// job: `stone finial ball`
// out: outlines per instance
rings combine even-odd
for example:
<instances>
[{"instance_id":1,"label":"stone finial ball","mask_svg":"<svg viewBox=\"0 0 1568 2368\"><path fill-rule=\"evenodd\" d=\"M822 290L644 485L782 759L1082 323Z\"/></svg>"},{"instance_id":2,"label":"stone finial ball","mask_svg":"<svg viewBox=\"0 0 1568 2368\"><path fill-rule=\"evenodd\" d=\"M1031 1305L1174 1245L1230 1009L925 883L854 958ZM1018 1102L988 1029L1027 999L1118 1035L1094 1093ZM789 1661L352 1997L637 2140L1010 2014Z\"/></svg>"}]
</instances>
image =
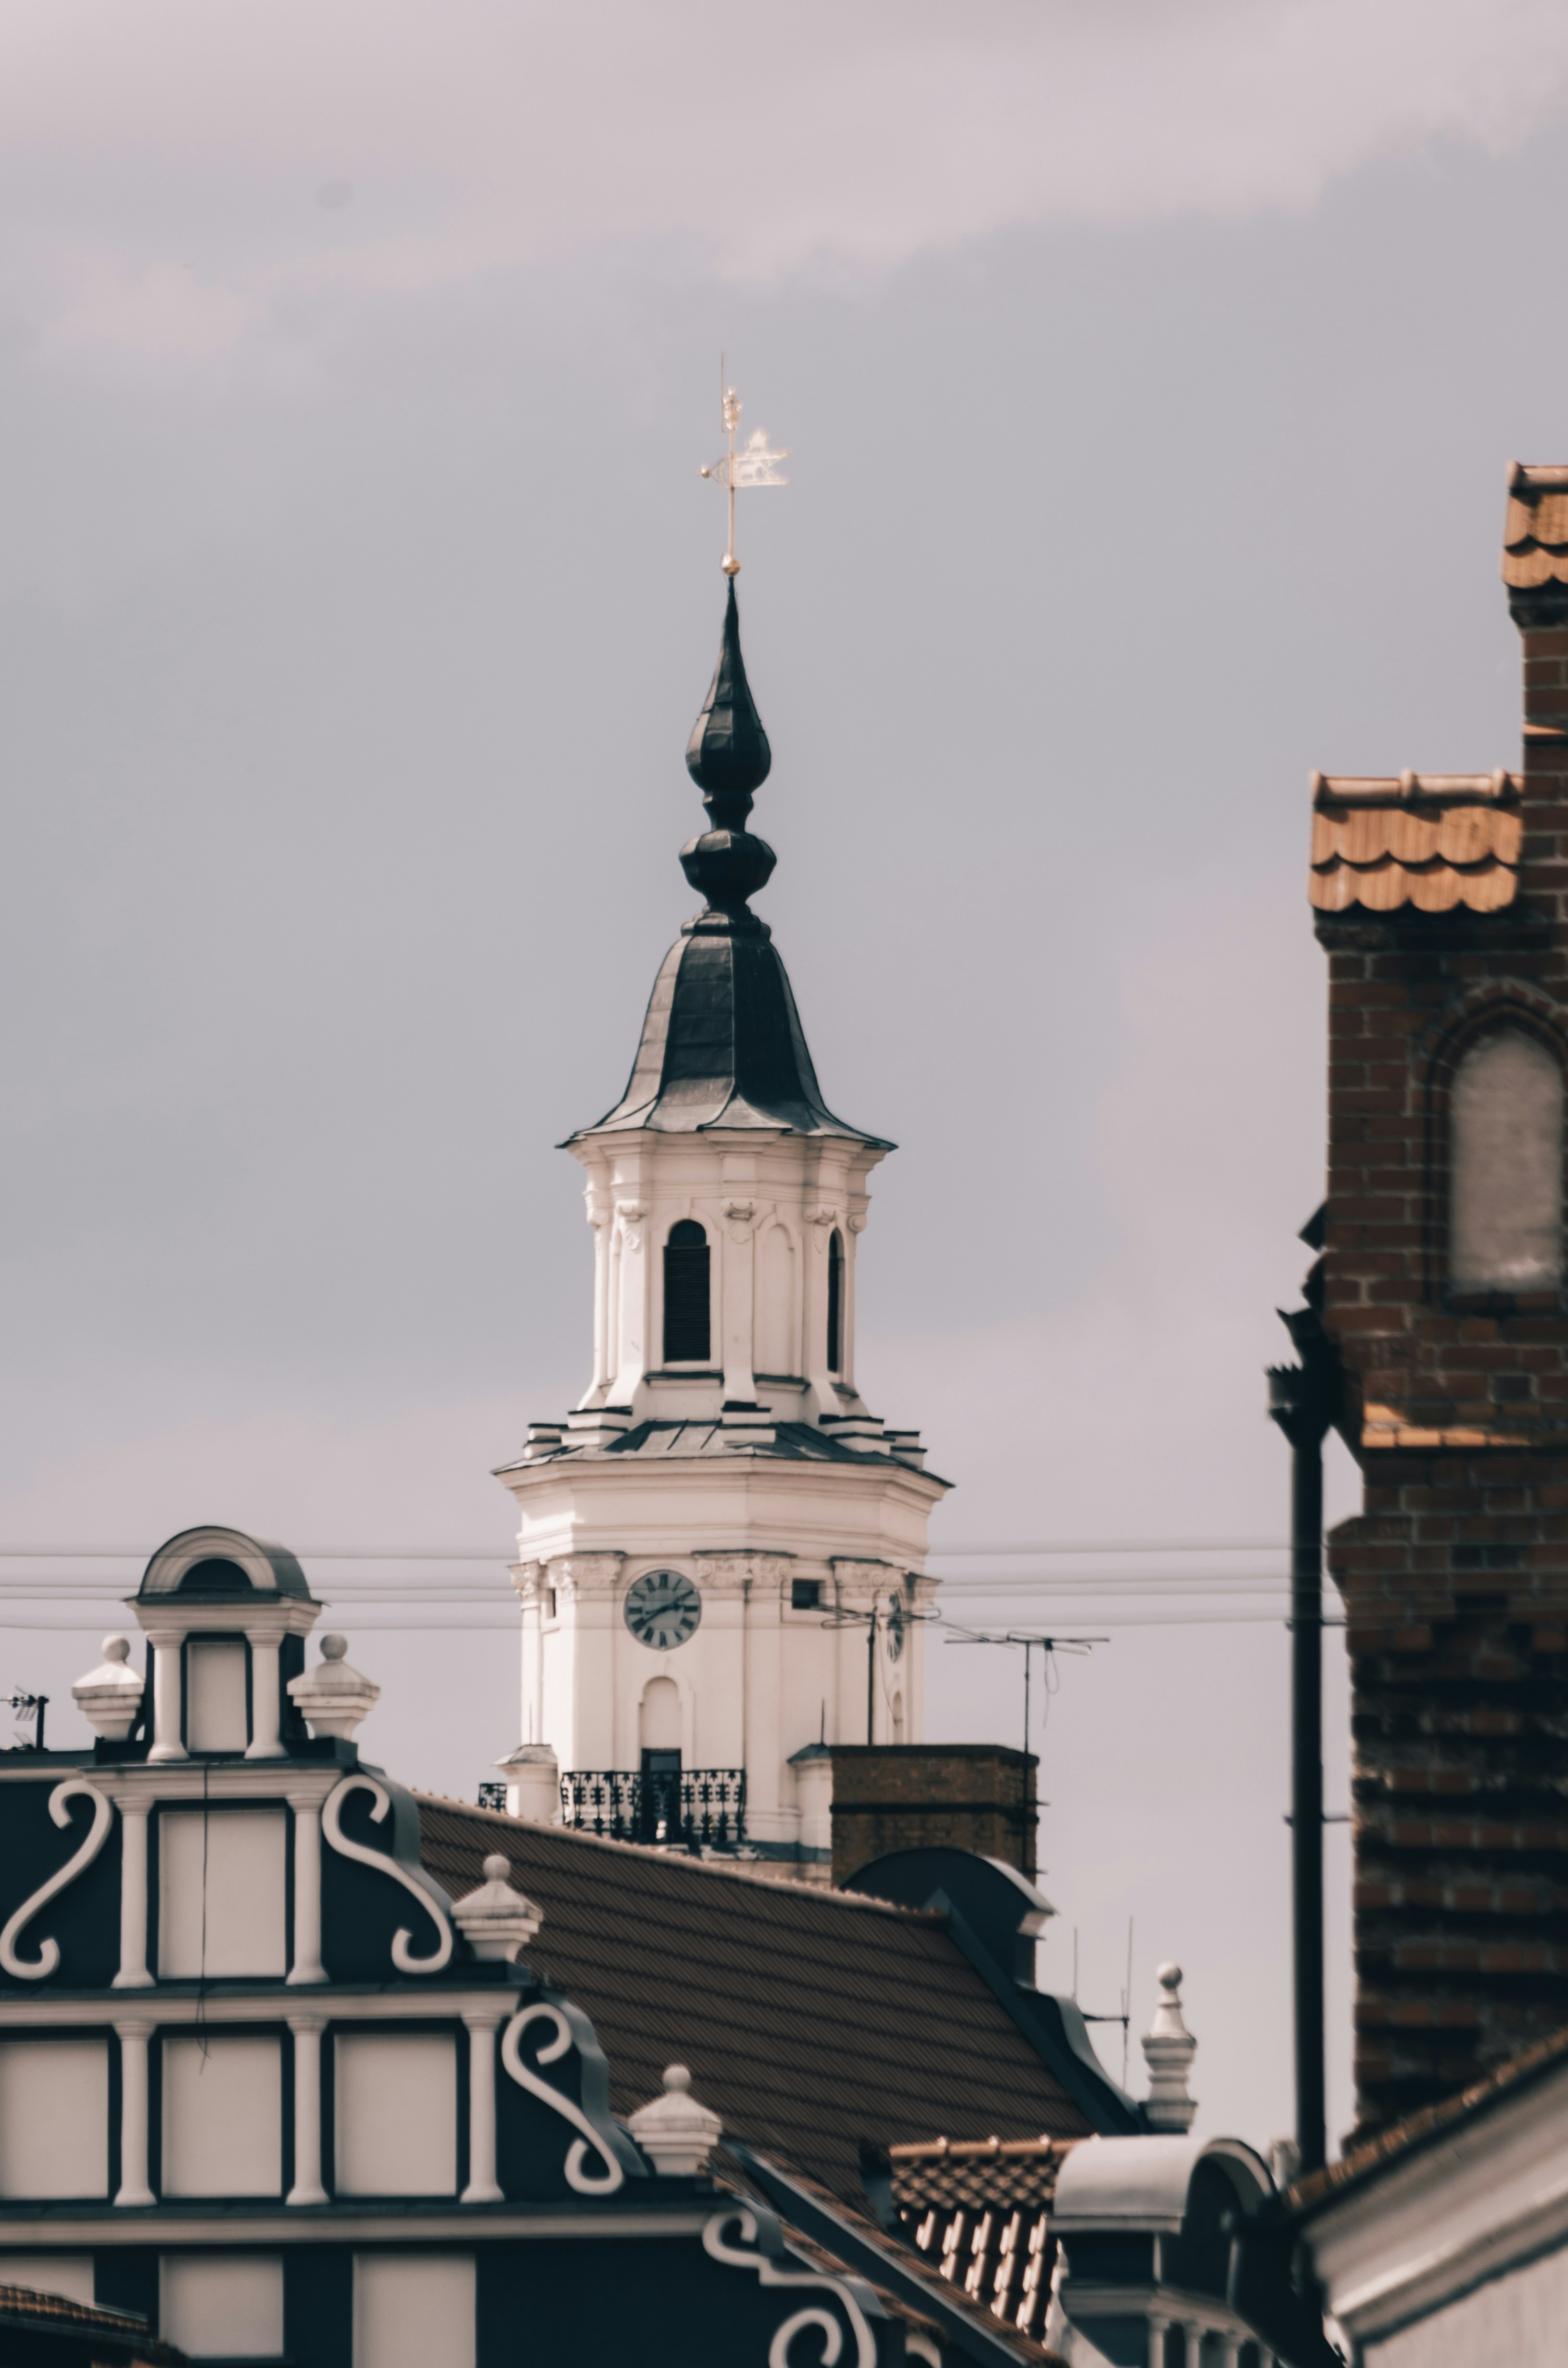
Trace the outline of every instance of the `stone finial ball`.
<instances>
[{"instance_id":1,"label":"stone finial ball","mask_svg":"<svg viewBox=\"0 0 1568 2368\"><path fill-rule=\"evenodd\" d=\"M483 1862L483 1873L488 1881L494 1883L506 1882L510 1874L510 1861L504 1855L498 1852L486 1855Z\"/></svg>"},{"instance_id":2,"label":"stone finial ball","mask_svg":"<svg viewBox=\"0 0 1568 2368\"><path fill-rule=\"evenodd\" d=\"M338 1662L345 1658L347 1649L347 1640L340 1634L330 1634L324 1636L321 1641L321 1651L323 1661Z\"/></svg>"},{"instance_id":3,"label":"stone finial ball","mask_svg":"<svg viewBox=\"0 0 1568 2368\"><path fill-rule=\"evenodd\" d=\"M123 1663L128 1661L131 1648L129 1639L122 1635L113 1635L104 1639L102 1645L104 1658L109 1663Z\"/></svg>"},{"instance_id":4,"label":"stone finial ball","mask_svg":"<svg viewBox=\"0 0 1568 2368\"><path fill-rule=\"evenodd\" d=\"M1158 1966L1156 1977L1161 1987L1169 1989L1178 1988L1183 1979L1183 1970L1180 1965L1173 1961L1168 1961Z\"/></svg>"},{"instance_id":5,"label":"stone finial ball","mask_svg":"<svg viewBox=\"0 0 1568 2368\"><path fill-rule=\"evenodd\" d=\"M663 2076L663 2084L665 2090L672 2093L688 2092L691 2085L691 2075L687 2067L678 2063L666 2067Z\"/></svg>"}]
</instances>

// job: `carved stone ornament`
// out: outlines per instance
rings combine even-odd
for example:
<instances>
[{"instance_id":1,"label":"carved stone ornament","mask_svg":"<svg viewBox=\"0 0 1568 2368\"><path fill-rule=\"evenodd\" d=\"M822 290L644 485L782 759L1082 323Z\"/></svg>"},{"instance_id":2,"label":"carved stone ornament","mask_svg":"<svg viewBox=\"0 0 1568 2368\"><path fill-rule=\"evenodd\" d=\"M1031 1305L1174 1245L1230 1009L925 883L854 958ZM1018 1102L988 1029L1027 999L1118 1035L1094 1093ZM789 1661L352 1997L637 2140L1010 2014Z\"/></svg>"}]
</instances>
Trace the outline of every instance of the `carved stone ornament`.
<instances>
[{"instance_id":1,"label":"carved stone ornament","mask_svg":"<svg viewBox=\"0 0 1568 2368\"><path fill-rule=\"evenodd\" d=\"M722 2119L690 2095L691 2074L684 2065L669 2065L663 2076L663 2093L630 2115L628 2125L641 2148L662 2176L694 2177L707 2170L710 2152L722 2135Z\"/></svg>"},{"instance_id":2,"label":"carved stone ornament","mask_svg":"<svg viewBox=\"0 0 1568 2368\"><path fill-rule=\"evenodd\" d=\"M287 1690L292 1702L309 1723L312 1736L350 1738L379 1699L381 1686L349 1667L346 1660L347 1640L334 1634L322 1638L322 1661L290 1681Z\"/></svg>"},{"instance_id":3,"label":"carved stone ornament","mask_svg":"<svg viewBox=\"0 0 1568 2368\"><path fill-rule=\"evenodd\" d=\"M638 1229L647 1214L647 1209L641 1204L631 1202L618 1205L617 1213L622 1227L624 1243L627 1249L634 1252L641 1248L641 1235Z\"/></svg>"},{"instance_id":4,"label":"carved stone ornament","mask_svg":"<svg viewBox=\"0 0 1568 2368\"><path fill-rule=\"evenodd\" d=\"M1198 2043L1185 2026L1180 1996L1181 1966L1166 1962L1156 1972L1161 1995L1153 2022L1141 2043L1150 2075L1150 2093L1145 2110L1150 2127L1164 2133L1186 2133L1197 2112L1197 2101L1188 2094L1187 2080Z\"/></svg>"},{"instance_id":5,"label":"carved stone ornament","mask_svg":"<svg viewBox=\"0 0 1568 2368\"><path fill-rule=\"evenodd\" d=\"M486 1880L479 1888L453 1904L452 1918L477 1958L491 1962L514 1962L541 1927L543 1911L511 1885L511 1862L499 1851L486 1856L482 1865Z\"/></svg>"},{"instance_id":6,"label":"carved stone ornament","mask_svg":"<svg viewBox=\"0 0 1568 2368\"><path fill-rule=\"evenodd\" d=\"M144 1682L142 1677L129 1666L130 1642L119 1634L103 1640L104 1662L73 1685L72 1695L98 1736L108 1741L127 1740L140 1714Z\"/></svg>"}]
</instances>

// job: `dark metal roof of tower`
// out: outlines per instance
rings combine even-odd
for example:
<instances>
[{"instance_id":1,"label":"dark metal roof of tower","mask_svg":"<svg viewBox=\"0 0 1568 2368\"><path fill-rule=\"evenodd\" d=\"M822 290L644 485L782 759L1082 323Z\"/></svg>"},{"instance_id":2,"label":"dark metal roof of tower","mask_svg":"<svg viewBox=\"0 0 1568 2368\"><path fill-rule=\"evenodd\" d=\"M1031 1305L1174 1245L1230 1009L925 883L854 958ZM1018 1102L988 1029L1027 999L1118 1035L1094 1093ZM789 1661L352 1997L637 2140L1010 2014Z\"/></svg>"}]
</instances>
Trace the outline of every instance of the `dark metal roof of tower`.
<instances>
[{"instance_id":1,"label":"dark metal roof of tower","mask_svg":"<svg viewBox=\"0 0 1568 2368\"><path fill-rule=\"evenodd\" d=\"M611 1131L694 1132L721 1127L835 1135L889 1149L893 1146L835 1118L823 1101L789 980L768 928L749 910L748 898L766 884L777 863L773 850L745 827L754 796L772 765L769 746L747 683L741 650L734 580L731 575L717 670L687 750L687 766L700 788L711 827L680 849L686 878L708 901L664 961L653 990L631 1076L622 1099L604 1118L569 1139Z\"/></svg>"}]
</instances>

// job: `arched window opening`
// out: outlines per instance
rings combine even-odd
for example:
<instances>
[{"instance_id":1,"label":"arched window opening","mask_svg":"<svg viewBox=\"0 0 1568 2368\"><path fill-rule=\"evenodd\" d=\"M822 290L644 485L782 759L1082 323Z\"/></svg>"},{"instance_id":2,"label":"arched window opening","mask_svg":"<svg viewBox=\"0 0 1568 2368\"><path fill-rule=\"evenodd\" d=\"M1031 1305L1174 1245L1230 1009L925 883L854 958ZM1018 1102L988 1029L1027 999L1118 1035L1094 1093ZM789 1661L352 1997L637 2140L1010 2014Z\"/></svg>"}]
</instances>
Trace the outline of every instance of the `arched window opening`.
<instances>
[{"instance_id":1,"label":"arched window opening","mask_svg":"<svg viewBox=\"0 0 1568 2368\"><path fill-rule=\"evenodd\" d=\"M701 1224L690 1219L679 1221L672 1227L664 1250L664 1359L665 1362L706 1362L710 1355L710 1254L707 1236Z\"/></svg>"},{"instance_id":2,"label":"arched window opening","mask_svg":"<svg viewBox=\"0 0 1568 2368\"><path fill-rule=\"evenodd\" d=\"M830 1237L828 1258L827 1338L827 1361L829 1372L841 1375L843 1368L844 1248L841 1234L835 1227Z\"/></svg>"},{"instance_id":3,"label":"arched window opening","mask_svg":"<svg viewBox=\"0 0 1568 2368\"><path fill-rule=\"evenodd\" d=\"M1458 1064L1451 1091L1449 1281L1458 1292L1553 1293L1560 1288L1562 1266L1563 1077L1560 1064L1544 1043L1522 1028L1504 1027L1488 1032L1468 1049Z\"/></svg>"}]
</instances>

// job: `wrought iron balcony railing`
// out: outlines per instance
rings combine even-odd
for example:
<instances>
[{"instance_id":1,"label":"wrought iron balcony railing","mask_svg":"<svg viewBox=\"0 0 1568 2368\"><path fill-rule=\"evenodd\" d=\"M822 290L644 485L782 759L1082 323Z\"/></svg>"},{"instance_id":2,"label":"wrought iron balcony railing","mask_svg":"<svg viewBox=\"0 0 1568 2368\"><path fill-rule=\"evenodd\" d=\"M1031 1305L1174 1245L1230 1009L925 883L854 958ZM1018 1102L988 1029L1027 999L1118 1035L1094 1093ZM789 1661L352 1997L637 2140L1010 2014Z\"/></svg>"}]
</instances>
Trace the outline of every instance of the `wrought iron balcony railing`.
<instances>
[{"instance_id":1,"label":"wrought iron balcony railing","mask_svg":"<svg viewBox=\"0 0 1568 2368\"><path fill-rule=\"evenodd\" d=\"M569 1771L561 1779L564 1825L622 1840L684 1848L695 1855L704 1850L733 1851L744 1845L745 1774L744 1769L695 1769L665 1771L609 1770Z\"/></svg>"}]
</instances>

